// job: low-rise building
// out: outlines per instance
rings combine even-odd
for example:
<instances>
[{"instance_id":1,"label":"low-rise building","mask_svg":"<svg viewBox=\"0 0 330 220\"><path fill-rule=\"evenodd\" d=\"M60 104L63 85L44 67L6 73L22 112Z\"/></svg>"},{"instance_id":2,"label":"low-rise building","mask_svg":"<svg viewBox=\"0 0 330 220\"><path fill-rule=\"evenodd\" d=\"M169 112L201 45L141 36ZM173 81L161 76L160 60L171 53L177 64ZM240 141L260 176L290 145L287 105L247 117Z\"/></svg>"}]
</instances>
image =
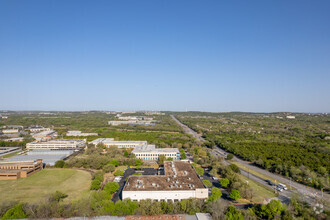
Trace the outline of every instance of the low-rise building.
<instances>
[{"instance_id":1,"label":"low-rise building","mask_svg":"<svg viewBox=\"0 0 330 220\"><path fill-rule=\"evenodd\" d=\"M2 130L2 133L5 134L12 134L19 133L20 130L18 129L6 129Z\"/></svg>"},{"instance_id":2,"label":"low-rise building","mask_svg":"<svg viewBox=\"0 0 330 220\"><path fill-rule=\"evenodd\" d=\"M33 133L44 131L48 131L52 130L50 128L46 128L42 126L34 125L36 126L31 126L26 129L27 130Z\"/></svg>"},{"instance_id":3,"label":"low-rise building","mask_svg":"<svg viewBox=\"0 0 330 220\"><path fill-rule=\"evenodd\" d=\"M109 148L111 146L116 146L119 148L134 148L138 146L140 146L147 145L147 141L114 141L114 139L112 138L99 138L97 139L90 142L90 143L95 145L96 146L99 144L103 144L107 147Z\"/></svg>"},{"instance_id":4,"label":"low-rise building","mask_svg":"<svg viewBox=\"0 0 330 220\"><path fill-rule=\"evenodd\" d=\"M128 121L108 121L108 124L111 125L115 126L120 125L153 125L157 122L156 121L152 121L136 120L130 120Z\"/></svg>"},{"instance_id":5,"label":"low-rise building","mask_svg":"<svg viewBox=\"0 0 330 220\"><path fill-rule=\"evenodd\" d=\"M25 178L43 169L43 164L41 159L37 159L39 160L30 161L26 161L8 162L0 162L0 180L7 180L14 179Z\"/></svg>"},{"instance_id":6,"label":"low-rise building","mask_svg":"<svg viewBox=\"0 0 330 220\"><path fill-rule=\"evenodd\" d=\"M136 146L132 152L136 157L136 158L144 160L158 160L159 156L163 155L167 158L171 158L175 160L180 159L180 151L176 148L156 148L155 145L145 145L141 146Z\"/></svg>"},{"instance_id":7,"label":"low-rise building","mask_svg":"<svg viewBox=\"0 0 330 220\"><path fill-rule=\"evenodd\" d=\"M195 198L200 199L208 199L208 190L201 181L198 177L195 171L189 163L180 161L168 162L170 161L165 161L164 165L165 175L151 176L129 176L123 189L122 194L122 199L128 198L134 201L138 201L142 200L149 199L160 201L179 201L183 199Z\"/></svg>"},{"instance_id":8,"label":"low-rise building","mask_svg":"<svg viewBox=\"0 0 330 220\"><path fill-rule=\"evenodd\" d=\"M98 134L96 133L83 133L80 131L68 131L66 135L67 136L98 136Z\"/></svg>"},{"instance_id":9,"label":"low-rise building","mask_svg":"<svg viewBox=\"0 0 330 220\"><path fill-rule=\"evenodd\" d=\"M288 119L295 119L295 116L289 115L285 117Z\"/></svg>"},{"instance_id":10,"label":"low-rise building","mask_svg":"<svg viewBox=\"0 0 330 220\"><path fill-rule=\"evenodd\" d=\"M3 141L10 142L21 142L25 139L22 137L16 137L18 138L13 138L3 139Z\"/></svg>"},{"instance_id":11,"label":"low-rise building","mask_svg":"<svg viewBox=\"0 0 330 220\"><path fill-rule=\"evenodd\" d=\"M43 131L32 135L32 137L38 141L42 141L41 140L43 141L50 140L56 137L57 137L57 132L53 130L45 130L47 131Z\"/></svg>"},{"instance_id":12,"label":"low-rise building","mask_svg":"<svg viewBox=\"0 0 330 220\"><path fill-rule=\"evenodd\" d=\"M57 139L59 140L41 141L37 141L26 144L26 148L29 149L56 149L61 150L74 150L79 149L85 147L86 143L86 140L82 140L78 139L74 140L66 139Z\"/></svg>"}]
</instances>

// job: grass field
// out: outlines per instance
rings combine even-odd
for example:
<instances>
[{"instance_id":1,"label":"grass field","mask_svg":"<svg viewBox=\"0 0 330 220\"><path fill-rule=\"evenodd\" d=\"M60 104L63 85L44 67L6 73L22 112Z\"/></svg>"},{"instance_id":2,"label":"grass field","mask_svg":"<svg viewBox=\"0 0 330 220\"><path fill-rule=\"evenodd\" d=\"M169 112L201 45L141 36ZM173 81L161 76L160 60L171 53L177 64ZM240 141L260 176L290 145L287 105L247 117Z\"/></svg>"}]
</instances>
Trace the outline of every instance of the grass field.
<instances>
[{"instance_id":1,"label":"grass field","mask_svg":"<svg viewBox=\"0 0 330 220\"><path fill-rule=\"evenodd\" d=\"M53 193L58 190L64 193L68 194L67 200L73 200L78 199L82 196L89 193L89 189L91 181L91 175L87 172L79 170L69 169L45 169L26 178L22 178L17 180L4 180L0 181L0 201L4 200L11 201L32 202L36 202L46 198L49 194Z\"/></svg>"},{"instance_id":2,"label":"grass field","mask_svg":"<svg viewBox=\"0 0 330 220\"><path fill-rule=\"evenodd\" d=\"M244 181L248 181L248 185L253 189L255 193L253 198L252 199L253 202L258 203L263 202L264 198L271 198L276 197L276 195L273 190L270 189L264 186L263 185L256 182L241 175L242 180Z\"/></svg>"}]
</instances>

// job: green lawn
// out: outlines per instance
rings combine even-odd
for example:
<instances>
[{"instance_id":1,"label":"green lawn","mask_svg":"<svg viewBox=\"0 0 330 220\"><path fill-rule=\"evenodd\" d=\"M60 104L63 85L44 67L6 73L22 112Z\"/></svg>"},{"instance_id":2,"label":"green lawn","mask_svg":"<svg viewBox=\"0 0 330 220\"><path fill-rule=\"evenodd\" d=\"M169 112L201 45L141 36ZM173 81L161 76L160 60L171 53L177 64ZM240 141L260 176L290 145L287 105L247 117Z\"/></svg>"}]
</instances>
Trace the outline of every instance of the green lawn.
<instances>
[{"instance_id":1,"label":"green lawn","mask_svg":"<svg viewBox=\"0 0 330 220\"><path fill-rule=\"evenodd\" d=\"M252 188L254 192L254 196L252 199L252 201L256 203L263 202L264 198L269 198L276 197L276 195L273 190L264 186L263 185L245 177L241 175L241 177L243 181L247 181L248 179L248 186Z\"/></svg>"},{"instance_id":2,"label":"green lawn","mask_svg":"<svg viewBox=\"0 0 330 220\"><path fill-rule=\"evenodd\" d=\"M16 180L4 180L0 181L0 201L4 200L11 201L32 202L36 202L47 197L47 195L53 193L57 190L62 192L68 194L68 200L72 200L77 199L84 195L88 193L91 181L91 175L87 172L79 170L69 169L45 169L41 171L32 175L27 178L23 178Z\"/></svg>"}]
</instances>

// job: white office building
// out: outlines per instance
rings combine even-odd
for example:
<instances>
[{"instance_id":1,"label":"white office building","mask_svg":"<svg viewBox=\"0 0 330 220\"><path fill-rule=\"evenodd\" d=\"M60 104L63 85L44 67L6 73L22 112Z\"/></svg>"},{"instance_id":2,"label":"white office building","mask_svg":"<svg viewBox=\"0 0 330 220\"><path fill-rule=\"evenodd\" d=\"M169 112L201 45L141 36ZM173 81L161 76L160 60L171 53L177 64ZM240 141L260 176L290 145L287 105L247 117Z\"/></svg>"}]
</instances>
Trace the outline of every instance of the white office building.
<instances>
[{"instance_id":1,"label":"white office building","mask_svg":"<svg viewBox=\"0 0 330 220\"><path fill-rule=\"evenodd\" d=\"M68 131L66 135L67 136L98 136L98 134L96 133L83 133L80 131Z\"/></svg>"},{"instance_id":2,"label":"white office building","mask_svg":"<svg viewBox=\"0 0 330 220\"><path fill-rule=\"evenodd\" d=\"M134 148L138 146L140 146L147 145L147 141L114 141L114 139L112 138L99 138L97 139L90 142L90 143L95 145L96 146L99 144L103 144L107 147L109 148L111 146L116 146L119 148Z\"/></svg>"},{"instance_id":3,"label":"white office building","mask_svg":"<svg viewBox=\"0 0 330 220\"><path fill-rule=\"evenodd\" d=\"M86 140L81 140L75 139L77 140L61 139L63 140L56 139L58 140L42 141L37 141L26 144L26 148L29 149L44 149L61 150L72 150L79 149L85 147L86 143Z\"/></svg>"},{"instance_id":4,"label":"white office building","mask_svg":"<svg viewBox=\"0 0 330 220\"><path fill-rule=\"evenodd\" d=\"M167 158L171 158L174 160L179 160L180 158L180 153L178 149L176 148L156 148L155 145L145 145L141 146L137 146L132 152L136 157L136 158L144 160L158 160L158 159L160 155L164 155Z\"/></svg>"}]
</instances>

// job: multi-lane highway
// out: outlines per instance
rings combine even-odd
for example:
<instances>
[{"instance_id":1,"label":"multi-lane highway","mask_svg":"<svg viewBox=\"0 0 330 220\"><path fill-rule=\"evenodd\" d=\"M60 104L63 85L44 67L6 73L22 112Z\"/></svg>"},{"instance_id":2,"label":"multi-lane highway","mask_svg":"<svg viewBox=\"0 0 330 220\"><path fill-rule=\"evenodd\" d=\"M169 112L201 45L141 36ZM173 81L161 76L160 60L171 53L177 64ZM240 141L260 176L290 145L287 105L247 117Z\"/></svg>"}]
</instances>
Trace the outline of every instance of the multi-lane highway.
<instances>
[{"instance_id":1,"label":"multi-lane highway","mask_svg":"<svg viewBox=\"0 0 330 220\"><path fill-rule=\"evenodd\" d=\"M257 167L244 160L234 157L233 160L243 165L248 169L241 169L241 174L251 179L268 187L273 188L266 181L266 179L261 178L250 173L249 174L249 170L253 170L262 174L270 177L277 180L285 185L294 187L297 190L289 190L280 192L279 199L283 202L288 202L291 197L293 193L297 193L303 196L304 200L311 205L315 204L316 202L321 200L326 201L330 201L330 195L327 193L323 193L320 191L306 186L298 183L279 175L269 172L266 170ZM176 118L171 114L172 119L178 123L183 129L186 133L191 135L202 142L206 141L202 136L197 133L186 125L182 123ZM211 153L216 156L220 156L225 157L227 154L227 152L217 146L215 146ZM230 162L225 160L224 163L228 165Z\"/></svg>"}]
</instances>

